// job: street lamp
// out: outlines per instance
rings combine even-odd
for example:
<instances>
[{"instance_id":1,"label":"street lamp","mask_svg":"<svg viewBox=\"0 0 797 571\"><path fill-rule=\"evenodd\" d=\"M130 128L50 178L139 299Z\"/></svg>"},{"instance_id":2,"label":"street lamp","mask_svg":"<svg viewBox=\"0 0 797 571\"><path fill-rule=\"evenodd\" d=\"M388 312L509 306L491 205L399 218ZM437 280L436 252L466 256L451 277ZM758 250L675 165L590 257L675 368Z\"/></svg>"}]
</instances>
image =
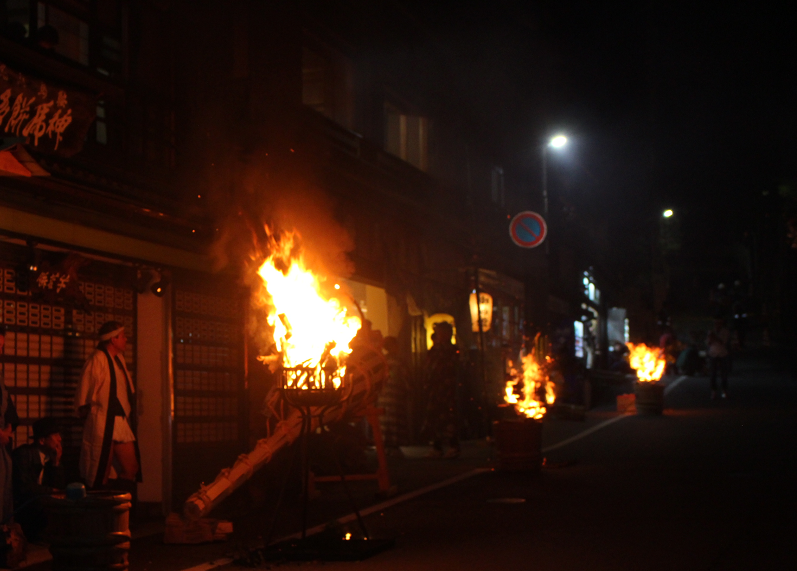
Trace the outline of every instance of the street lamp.
<instances>
[{"instance_id":1,"label":"street lamp","mask_svg":"<svg viewBox=\"0 0 797 571\"><path fill-rule=\"evenodd\" d=\"M567 144L568 140L567 137L561 134L559 134L550 138L548 142L542 147L542 187L543 203L544 217L547 224L548 220L549 208L547 182L547 162L548 148L559 149L563 148Z\"/></svg>"},{"instance_id":2,"label":"street lamp","mask_svg":"<svg viewBox=\"0 0 797 571\"><path fill-rule=\"evenodd\" d=\"M566 145L568 140L566 136L560 134L555 136L550 139L549 145L554 148L560 148Z\"/></svg>"},{"instance_id":3,"label":"street lamp","mask_svg":"<svg viewBox=\"0 0 797 571\"><path fill-rule=\"evenodd\" d=\"M669 218L673 216L675 214L674 213L672 209L668 209L663 211L662 216L665 218Z\"/></svg>"}]
</instances>

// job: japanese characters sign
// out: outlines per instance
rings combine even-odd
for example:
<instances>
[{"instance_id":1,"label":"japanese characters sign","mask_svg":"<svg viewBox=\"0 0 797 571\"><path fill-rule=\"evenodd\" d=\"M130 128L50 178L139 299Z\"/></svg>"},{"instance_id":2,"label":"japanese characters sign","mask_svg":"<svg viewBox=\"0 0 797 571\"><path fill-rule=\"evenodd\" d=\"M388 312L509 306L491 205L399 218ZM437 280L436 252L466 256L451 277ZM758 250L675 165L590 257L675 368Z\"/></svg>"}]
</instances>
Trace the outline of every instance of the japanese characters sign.
<instances>
[{"instance_id":1,"label":"japanese characters sign","mask_svg":"<svg viewBox=\"0 0 797 571\"><path fill-rule=\"evenodd\" d=\"M30 277L30 290L35 299L49 302L66 304L81 308L88 306L88 302L80 287L78 273L79 268L87 264L88 260L76 254L70 254L65 260L54 266L45 261L32 271Z\"/></svg>"},{"instance_id":2,"label":"japanese characters sign","mask_svg":"<svg viewBox=\"0 0 797 571\"><path fill-rule=\"evenodd\" d=\"M97 99L95 95L62 88L11 70L0 61L0 132L6 136L25 138L25 144L35 150L46 153L68 156L75 154L81 149L88 130L95 118Z\"/></svg>"}]
</instances>

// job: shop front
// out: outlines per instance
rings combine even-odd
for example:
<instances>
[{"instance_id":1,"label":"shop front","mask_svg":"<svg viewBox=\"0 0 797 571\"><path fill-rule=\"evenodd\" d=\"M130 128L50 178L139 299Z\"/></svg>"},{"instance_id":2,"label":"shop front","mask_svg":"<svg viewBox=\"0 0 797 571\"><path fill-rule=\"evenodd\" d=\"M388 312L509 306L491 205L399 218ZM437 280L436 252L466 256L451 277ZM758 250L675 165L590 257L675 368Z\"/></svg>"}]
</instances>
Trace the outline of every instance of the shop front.
<instances>
[{"instance_id":1,"label":"shop front","mask_svg":"<svg viewBox=\"0 0 797 571\"><path fill-rule=\"evenodd\" d=\"M15 434L15 446L29 441L32 423L45 416L55 417L63 428L64 463L69 481L79 480L78 459L83 429L72 404L83 364L97 344L96 332L105 321L116 320L125 325L128 342L124 357L135 387L138 410L138 433L143 479L138 488L140 508L158 515L169 511L239 453L246 443L245 361L244 326L246 298L231 278L209 274L210 260L197 253L0 205L0 301L7 338L0 366L22 421Z\"/></svg>"}]
</instances>

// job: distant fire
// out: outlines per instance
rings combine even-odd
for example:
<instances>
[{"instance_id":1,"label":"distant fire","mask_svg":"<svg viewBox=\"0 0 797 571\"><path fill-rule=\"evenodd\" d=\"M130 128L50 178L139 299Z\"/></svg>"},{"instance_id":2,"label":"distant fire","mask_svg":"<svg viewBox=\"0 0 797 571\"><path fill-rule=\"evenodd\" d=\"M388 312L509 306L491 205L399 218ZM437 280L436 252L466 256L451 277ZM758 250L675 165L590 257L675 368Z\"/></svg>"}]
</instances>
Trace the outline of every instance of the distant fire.
<instances>
[{"instance_id":1,"label":"distant fire","mask_svg":"<svg viewBox=\"0 0 797 571\"><path fill-rule=\"evenodd\" d=\"M546 412L546 405L552 405L555 401L554 384L550 382L547 370L548 360L541 356L541 352L533 351L522 358L522 371L512 370L510 380L506 383L504 400L509 404L513 404L517 412L529 418L539 419L543 417ZM541 365L538 361L542 361Z\"/></svg>"},{"instance_id":2,"label":"distant fire","mask_svg":"<svg viewBox=\"0 0 797 571\"><path fill-rule=\"evenodd\" d=\"M629 363L631 368L635 370L639 382L651 382L658 381L663 375L666 365L666 360L662 354L662 349L648 347L644 344L640 344L626 343L629 350Z\"/></svg>"},{"instance_id":3,"label":"distant fire","mask_svg":"<svg viewBox=\"0 0 797 571\"><path fill-rule=\"evenodd\" d=\"M273 346L268 355L258 358L273 368L284 367L304 367L318 373L321 369L336 370L336 386L344 372L345 359L350 352L349 344L362 325L359 317L348 315L346 307L338 297L334 286L326 283L326 279L305 268L298 232L290 232L276 236L267 227L269 253L257 272L262 280L263 289L259 294L259 301L267 308L267 324L273 328ZM310 374L303 378L310 382L319 375ZM305 384L302 388L316 388Z\"/></svg>"}]
</instances>

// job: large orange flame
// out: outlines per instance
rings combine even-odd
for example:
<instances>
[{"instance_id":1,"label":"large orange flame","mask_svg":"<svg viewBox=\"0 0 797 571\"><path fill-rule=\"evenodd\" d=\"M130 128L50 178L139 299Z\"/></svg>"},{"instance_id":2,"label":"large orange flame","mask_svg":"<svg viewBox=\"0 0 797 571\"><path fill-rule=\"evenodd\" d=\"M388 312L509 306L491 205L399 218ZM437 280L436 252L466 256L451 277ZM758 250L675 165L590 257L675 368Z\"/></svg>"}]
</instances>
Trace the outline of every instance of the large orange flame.
<instances>
[{"instance_id":1,"label":"large orange flame","mask_svg":"<svg viewBox=\"0 0 797 571\"><path fill-rule=\"evenodd\" d=\"M546 405L552 405L555 401L555 395L553 383L549 382L549 377L547 371L547 362L544 367L538 363L534 353L530 353L522 357L522 373L513 368L510 380L506 383L504 399L509 404L513 404L518 413L522 414L529 418L539 419L543 417L546 412ZM545 403L539 400L541 389L545 391ZM522 388L517 387L522 380Z\"/></svg>"},{"instance_id":2,"label":"large orange flame","mask_svg":"<svg viewBox=\"0 0 797 571\"><path fill-rule=\"evenodd\" d=\"M257 271L263 283L262 301L266 307L268 325L273 328L273 338L276 355L261 357L262 361L289 367L301 366L318 369L325 366L325 362L330 356L336 360L335 365L342 365L350 351L349 344L362 325L359 317L348 315L346 306L335 296L322 294L324 277L315 274L305 267L297 232L286 233L277 238L266 228L270 241L269 245L270 253ZM341 366L337 376L342 377L345 369Z\"/></svg>"},{"instance_id":3,"label":"large orange flame","mask_svg":"<svg viewBox=\"0 0 797 571\"><path fill-rule=\"evenodd\" d=\"M629 350L629 363L632 369L635 369L637 377L640 382L651 382L658 381L663 375L666 365L666 360L662 355L662 351L658 348L647 347L645 344L640 344L626 343Z\"/></svg>"}]
</instances>

